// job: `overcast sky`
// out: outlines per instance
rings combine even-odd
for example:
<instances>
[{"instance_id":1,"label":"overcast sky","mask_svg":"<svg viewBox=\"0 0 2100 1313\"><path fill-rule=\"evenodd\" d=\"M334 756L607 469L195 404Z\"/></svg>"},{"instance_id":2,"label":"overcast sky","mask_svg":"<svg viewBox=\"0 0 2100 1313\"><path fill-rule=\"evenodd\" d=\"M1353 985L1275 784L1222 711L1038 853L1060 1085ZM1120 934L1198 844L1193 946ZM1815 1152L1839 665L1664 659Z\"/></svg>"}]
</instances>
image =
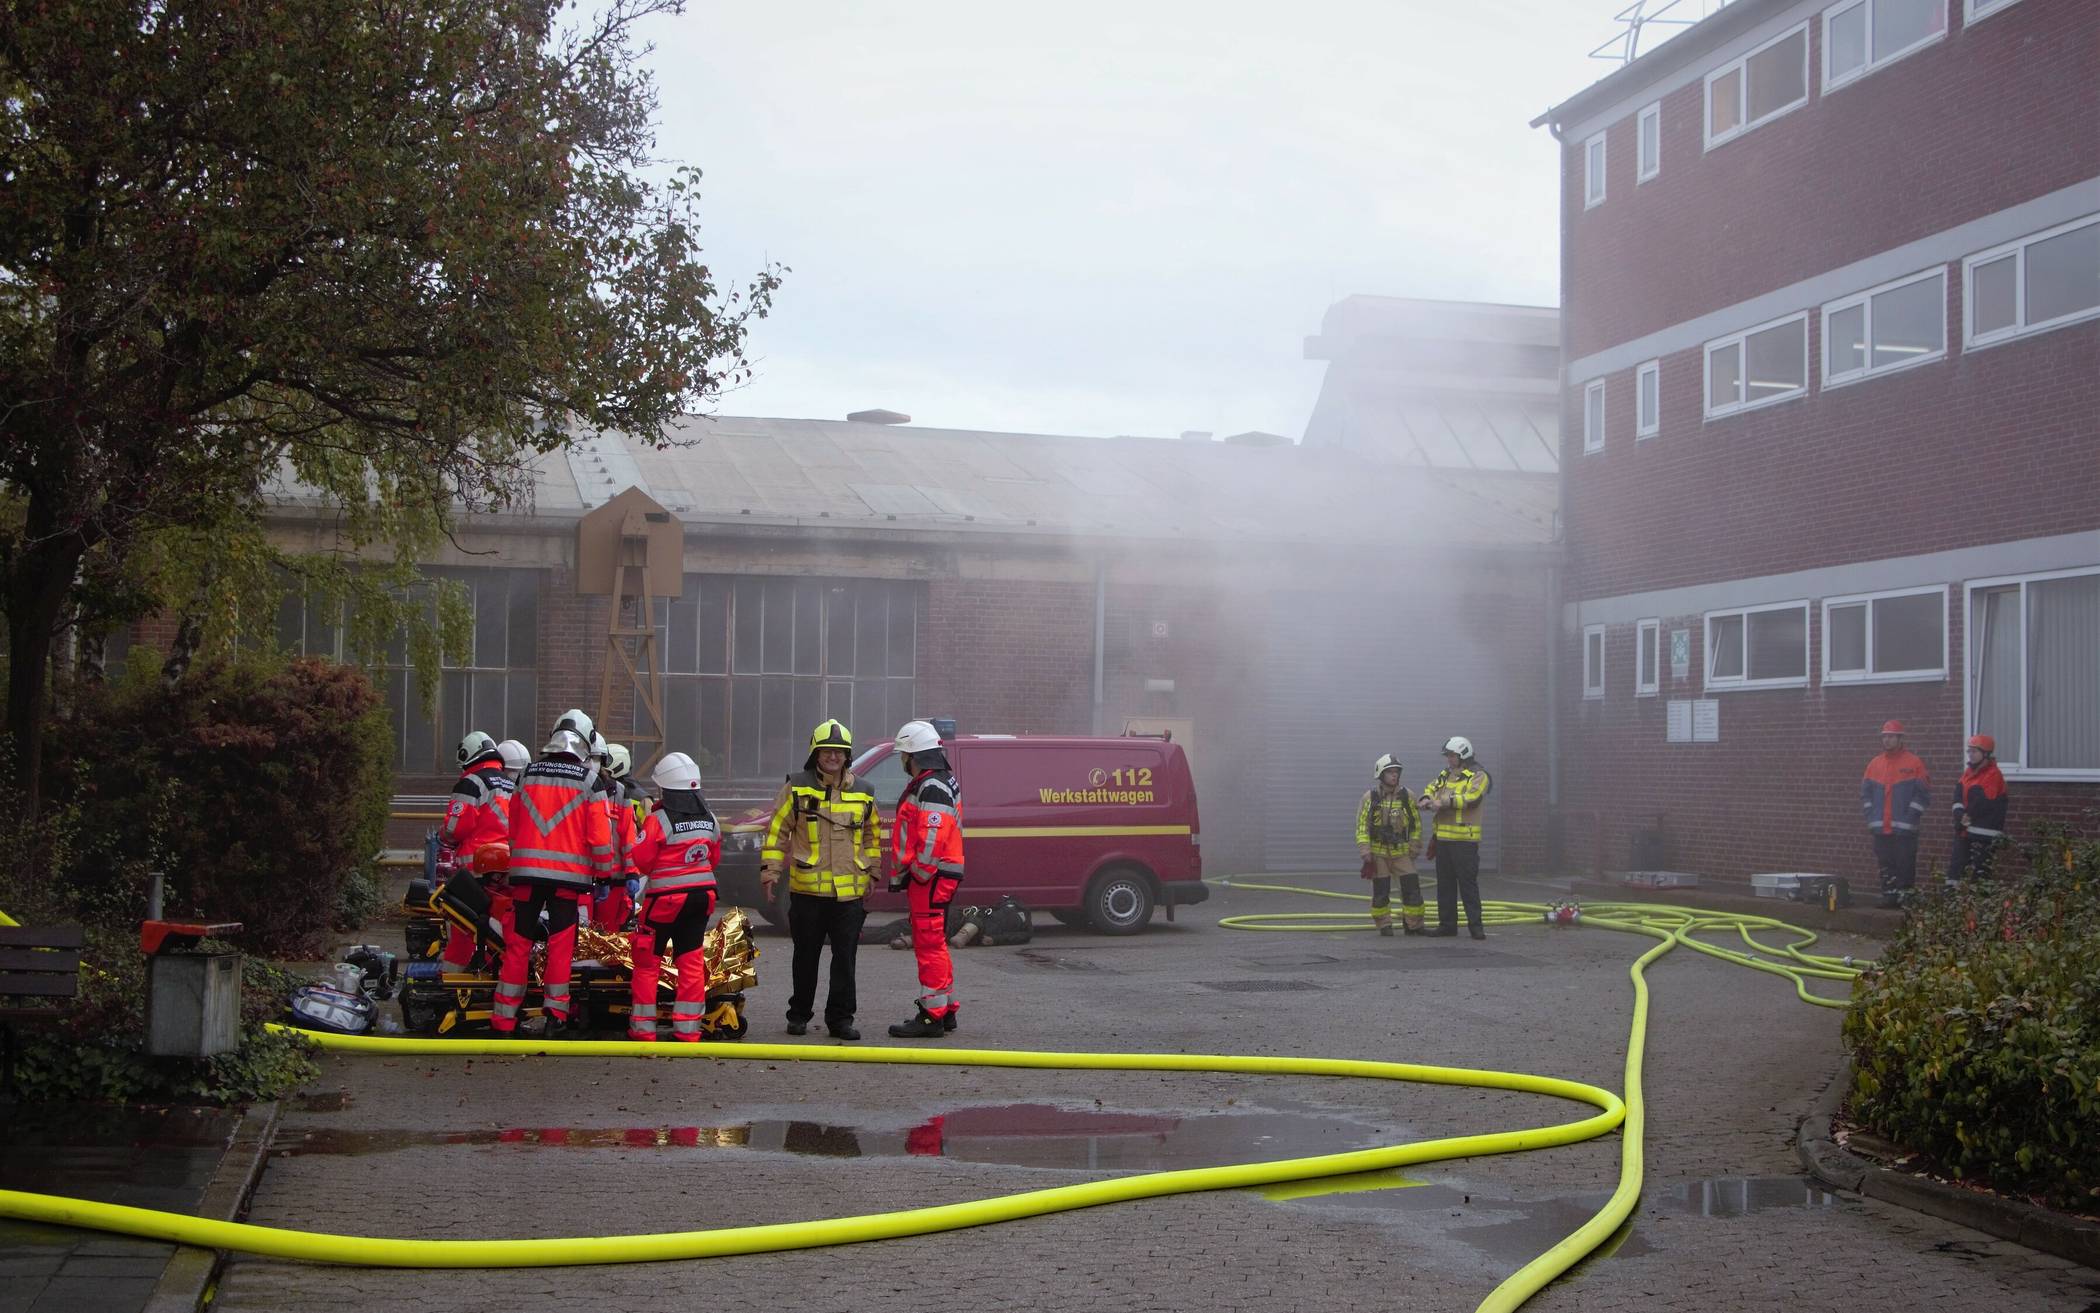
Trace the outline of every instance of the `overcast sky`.
<instances>
[{"instance_id":1,"label":"overcast sky","mask_svg":"<svg viewBox=\"0 0 2100 1313\"><path fill-rule=\"evenodd\" d=\"M792 266L772 317L755 332L756 382L719 403L722 414L838 418L854 408L891 407L927 425L1039 432L1172 435L1186 429L1302 433L1324 366L1302 355L1328 304L1354 293L1549 304L1557 301L1556 152L1550 136L1527 121L1612 68L1585 55L1613 32L1618 0L1263 0L1068 0L1058 6L948 0L792 0L756 5L694 0L685 14L648 27L662 97L661 152L707 170L703 222L714 268L728 279L744 277L769 259Z\"/></svg>"}]
</instances>

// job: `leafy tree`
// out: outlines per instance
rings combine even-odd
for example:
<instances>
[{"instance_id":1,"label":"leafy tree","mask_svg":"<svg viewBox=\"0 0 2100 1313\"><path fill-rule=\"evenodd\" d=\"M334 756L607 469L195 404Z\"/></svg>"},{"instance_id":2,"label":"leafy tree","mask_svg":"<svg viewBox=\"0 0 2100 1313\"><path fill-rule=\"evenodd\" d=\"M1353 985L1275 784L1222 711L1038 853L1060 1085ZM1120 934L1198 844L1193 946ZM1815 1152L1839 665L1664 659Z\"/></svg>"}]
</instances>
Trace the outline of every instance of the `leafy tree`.
<instances>
[{"instance_id":1,"label":"leafy tree","mask_svg":"<svg viewBox=\"0 0 2100 1313\"><path fill-rule=\"evenodd\" d=\"M267 557L259 527L263 506L295 480L326 508L319 526L338 566L376 544L391 561L412 562L440 542L454 514L512 506L530 497L529 462L584 429L619 428L653 443L670 442L668 422L745 376L744 333L770 307L779 269L725 293L700 257L695 170L652 181L655 98L634 30L645 18L680 11L680 0L613 0L586 14L559 0L25 0L0 7L0 455L0 597L9 630L6 719L33 812L53 641L71 625L87 636L158 607L183 608ZM170 544L182 547L202 569L160 569ZM366 636L389 630L389 615L360 611Z\"/></svg>"}]
</instances>

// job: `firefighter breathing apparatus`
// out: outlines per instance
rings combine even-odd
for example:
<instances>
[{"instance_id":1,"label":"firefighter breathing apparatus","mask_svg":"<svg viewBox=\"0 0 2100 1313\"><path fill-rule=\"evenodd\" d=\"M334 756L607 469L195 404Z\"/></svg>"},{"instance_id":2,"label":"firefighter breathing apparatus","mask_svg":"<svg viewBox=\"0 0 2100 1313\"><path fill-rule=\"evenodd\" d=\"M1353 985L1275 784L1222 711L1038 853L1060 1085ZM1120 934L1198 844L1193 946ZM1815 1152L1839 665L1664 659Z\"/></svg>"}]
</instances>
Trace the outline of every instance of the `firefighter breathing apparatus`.
<instances>
[{"instance_id":1,"label":"firefighter breathing apparatus","mask_svg":"<svg viewBox=\"0 0 2100 1313\"><path fill-rule=\"evenodd\" d=\"M614 1040L431 1040L302 1032L325 1050L392 1056L630 1057L672 1060L853 1063L1050 1070L1106 1070L1306 1076L1390 1080L1532 1093L1589 1105L1596 1111L1574 1120L1293 1159L1135 1174L954 1203L805 1221L629 1235L477 1240L434 1240L347 1235L257 1225L37 1193L0 1190L0 1216L274 1257L355 1265L418 1268L563 1266L721 1257L932 1234L1086 1207L1202 1191L1248 1188L1579 1143L1621 1129L1621 1167L1615 1191L1591 1219L1497 1285L1477 1307L1480 1313L1509 1313L1609 1239L1633 1213L1643 1182L1645 1113L1642 1085L1648 1011L1647 967L1679 946L1792 979L1801 999L1839 1009L1848 1003L1810 992L1809 979L1849 980L1859 973L1850 960L1809 954L1815 934L1770 918L1634 903L1592 903L1575 923L1657 939L1629 968L1635 1002L1623 1070L1624 1097L1596 1085L1544 1075L1374 1060L1318 1057L850 1047L822 1048L778 1044L670 1045ZM1223 918L1220 927L1264 931L1325 931L1366 928L1361 913L1250 914ZM1495 925L1536 924L1553 909L1542 903L1488 902L1483 913ZM1367 896L1225 879L1230 888L1367 901ZM1751 952L1718 947L1693 936L1733 929ZM1792 934L1782 949L1761 943L1752 932Z\"/></svg>"}]
</instances>

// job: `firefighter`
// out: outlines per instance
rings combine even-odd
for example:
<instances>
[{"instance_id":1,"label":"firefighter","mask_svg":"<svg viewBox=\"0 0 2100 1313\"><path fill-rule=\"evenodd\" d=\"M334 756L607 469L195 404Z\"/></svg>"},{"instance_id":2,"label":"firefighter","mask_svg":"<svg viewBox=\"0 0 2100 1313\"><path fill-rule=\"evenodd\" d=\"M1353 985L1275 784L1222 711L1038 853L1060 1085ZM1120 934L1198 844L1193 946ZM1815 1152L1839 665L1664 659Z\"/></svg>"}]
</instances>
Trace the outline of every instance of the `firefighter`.
<instances>
[{"instance_id":1,"label":"firefighter","mask_svg":"<svg viewBox=\"0 0 2100 1313\"><path fill-rule=\"evenodd\" d=\"M786 1014L788 1034L804 1035L812 1018L819 960L827 943L832 951L824 1022L831 1037L848 1041L861 1038L854 1024L857 1008L856 961L860 932L866 917L864 897L881 857L881 821L873 797L848 769L852 739L843 723L831 718L815 728L803 770L788 777L775 800L761 853L760 877L764 897L770 902L784 873L788 881L788 922L793 944L793 988Z\"/></svg>"},{"instance_id":2,"label":"firefighter","mask_svg":"<svg viewBox=\"0 0 2100 1313\"><path fill-rule=\"evenodd\" d=\"M612 838L605 809L597 804L597 773L586 738L573 728L557 728L543 750L541 759L527 768L509 808L510 880L513 888L515 933L506 939L491 1023L498 1035L514 1033L527 988L532 942L544 939L547 945L542 985L549 1037L566 1030L571 1014L571 974L581 899L587 898L595 881L609 878L615 868Z\"/></svg>"},{"instance_id":3,"label":"firefighter","mask_svg":"<svg viewBox=\"0 0 2100 1313\"><path fill-rule=\"evenodd\" d=\"M1419 852L1420 819L1416 804L1401 783L1403 768L1396 756L1387 753L1374 764L1374 785L1361 799L1357 813L1356 841L1362 861L1361 876L1372 882L1371 918L1381 936L1392 937L1390 897L1394 874L1399 874L1402 891L1402 925L1407 935L1423 934L1424 912L1420 880L1413 863Z\"/></svg>"},{"instance_id":4,"label":"firefighter","mask_svg":"<svg viewBox=\"0 0 2100 1313\"><path fill-rule=\"evenodd\" d=\"M525 768L530 764L531 756L529 749L521 742L515 739L507 739L497 744L497 750L503 764L504 776L510 786L510 792L514 792L517 781Z\"/></svg>"},{"instance_id":5,"label":"firefighter","mask_svg":"<svg viewBox=\"0 0 2100 1313\"><path fill-rule=\"evenodd\" d=\"M914 720L899 728L894 745L910 778L897 805L893 849L894 867L889 888L908 888L910 932L922 991L914 1018L887 1028L895 1038L938 1038L957 1029L957 1012L946 932L946 911L965 873L959 785L950 768L936 730L926 721Z\"/></svg>"},{"instance_id":6,"label":"firefighter","mask_svg":"<svg viewBox=\"0 0 2100 1313\"><path fill-rule=\"evenodd\" d=\"M640 790L630 781L631 754L623 744L607 743L602 756L608 814L621 873L604 891L593 910L592 922L608 929L619 929L627 924L642 873L631 854L638 837L634 800Z\"/></svg>"},{"instance_id":7,"label":"firefighter","mask_svg":"<svg viewBox=\"0 0 2100 1313\"><path fill-rule=\"evenodd\" d=\"M631 853L644 881L638 928L631 937L634 964L629 1039L656 1042L658 985L662 959L671 957L677 970L671 1027L676 1041L697 1042L701 1036L708 992L703 940L716 897L715 871L720 852L718 825L701 792L701 773L690 755L670 752L656 765L651 778L662 794L662 805L647 817Z\"/></svg>"},{"instance_id":8,"label":"firefighter","mask_svg":"<svg viewBox=\"0 0 2100 1313\"><path fill-rule=\"evenodd\" d=\"M1905 727L1900 719L1885 722L1881 732L1882 752L1870 759L1863 776L1860 793L1863 818L1869 828L1879 873L1882 906L1899 907L1903 894L1914 887L1919 825L1930 804L1930 777L1925 765L1904 746Z\"/></svg>"},{"instance_id":9,"label":"firefighter","mask_svg":"<svg viewBox=\"0 0 2100 1313\"><path fill-rule=\"evenodd\" d=\"M510 792L497 744L488 733L476 730L462 737L455 754L463 770L452 790L438 834L438 872L447 879L454 871L472 865L471 857L482 843L507 837L507 819L503 809ZM466 973L475 951L476 935L455 925L449 928L440 968L447 974Z\"/></svg>"},{"instance_id":10,"label":"firefighter","mask_svg":"<svg viewBox=\"0 0 2100 1313\"><path fill-rule=\"evenodd\" d=\"M1992 736L1979 734L1966 740L1966 767L1959 781L1953 809L1956 834L1947 874L1948 881L1989 880L1999 847L2005 842L2009 800L2004 779L1995 758L1995 741Z\"/></svg>"},{"instance_id":11,"label":"firefighter","mask_svg":"<svg viewBox=\"0 0 2100 1313\"><path fill-rule=\"evenodd\" d=\"M1430 934L1451 938L1457 934L1455 902L1462 900L1472 939L1485 939L1478 882L1479 848L1482 832L1480 811L1493 784L1490 775L1475 761L1473 744L1463 736L1452 736L1443 746L1445 769L1432 779L1422 795L1422 808L1434 813L1433 841L1440 927Z\"/></svg>"}]
</instances>

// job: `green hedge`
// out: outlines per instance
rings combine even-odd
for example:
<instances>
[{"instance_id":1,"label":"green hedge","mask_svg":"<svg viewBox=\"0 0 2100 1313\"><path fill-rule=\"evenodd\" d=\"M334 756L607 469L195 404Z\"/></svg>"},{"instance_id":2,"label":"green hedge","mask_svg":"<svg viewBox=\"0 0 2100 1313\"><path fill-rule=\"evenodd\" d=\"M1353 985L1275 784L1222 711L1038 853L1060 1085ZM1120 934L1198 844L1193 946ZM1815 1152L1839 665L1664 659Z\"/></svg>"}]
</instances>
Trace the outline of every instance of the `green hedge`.
<instances>
[{"instance_id":1,"label":"green hedge","mask_svg":"<svg viewBox=\"0 0 2100 1313\"><path fill-rule=\"evenodd\" d=\"M1851 1109L1863 1124L1960 1176L2081 1211L2100 1209L2100 844L2053 834L2028 851L2026 874L2010 856L1999 867L2012 877L1993 886L1930 896L1919 904L1857 993L1843 1030L1857 1069Z\"/></svg>"}]
</instances>

